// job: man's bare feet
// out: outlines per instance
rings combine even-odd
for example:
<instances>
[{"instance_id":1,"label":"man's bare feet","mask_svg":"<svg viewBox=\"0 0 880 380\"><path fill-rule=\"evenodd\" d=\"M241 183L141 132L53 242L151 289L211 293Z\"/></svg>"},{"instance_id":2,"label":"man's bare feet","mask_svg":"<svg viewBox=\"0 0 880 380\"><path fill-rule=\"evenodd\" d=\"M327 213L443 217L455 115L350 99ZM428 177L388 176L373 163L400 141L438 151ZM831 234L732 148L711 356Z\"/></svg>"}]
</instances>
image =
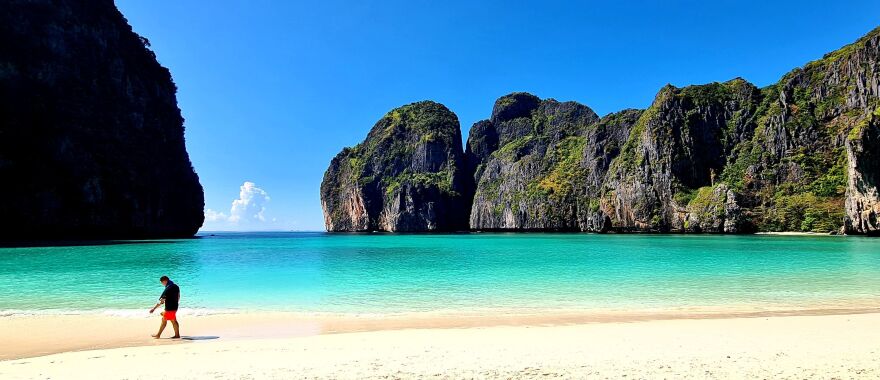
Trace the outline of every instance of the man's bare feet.
<instances>
[{"instance_id":1,"label":"man's bare feet","mask_svg":"<svg viewBox=\"0 0 880 380\"><path fill-rule=\"evenodd\" d=\"M150 336L156 339L160 339L160 335L156 334L154 334L152 335Z\"/></svg>"},{"instance_id":2,"label":"man's bare feet","mask_svg":"<svg viewBox=\"0 0 880 380\"><path fill-rule=\"evenodd\" d=\"M178 339L182 338L178 335L174 335L176 336L172 336L171 339Z\"/></svg>"}]
</instances>

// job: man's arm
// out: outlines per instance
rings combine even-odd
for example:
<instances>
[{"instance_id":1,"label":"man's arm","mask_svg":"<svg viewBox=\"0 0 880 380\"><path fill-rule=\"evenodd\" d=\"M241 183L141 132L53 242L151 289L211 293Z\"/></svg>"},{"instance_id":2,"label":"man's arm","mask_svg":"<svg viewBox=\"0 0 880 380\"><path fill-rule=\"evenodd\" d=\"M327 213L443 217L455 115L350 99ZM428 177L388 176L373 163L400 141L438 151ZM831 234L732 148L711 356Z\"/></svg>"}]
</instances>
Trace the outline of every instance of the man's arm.
<instances>
[{"instance_id":1,"label":"man's arm","mask_svg":"<svg viewBox=\"0 0 880 380\"><path fill-rule=\"evenodd\" d=\"M163 304L165 303L165 298L161 298L157 304L148 311L151 313L153 313L155 310L157 308Z\"/></svg>"},{"instance_id":2,"label":"man's arm","mask_svg":"<svg viewBox=\"0 0 880 380\"><path fill-rule=\"evenodd\" d=\"M168 288L166 287L160 296L159 302L151 309L150 308L150 313L153 313L157 307L158 308L160 305L164 304L167 297L166 295L168 291Z\"/></svg>"}]
</instances>

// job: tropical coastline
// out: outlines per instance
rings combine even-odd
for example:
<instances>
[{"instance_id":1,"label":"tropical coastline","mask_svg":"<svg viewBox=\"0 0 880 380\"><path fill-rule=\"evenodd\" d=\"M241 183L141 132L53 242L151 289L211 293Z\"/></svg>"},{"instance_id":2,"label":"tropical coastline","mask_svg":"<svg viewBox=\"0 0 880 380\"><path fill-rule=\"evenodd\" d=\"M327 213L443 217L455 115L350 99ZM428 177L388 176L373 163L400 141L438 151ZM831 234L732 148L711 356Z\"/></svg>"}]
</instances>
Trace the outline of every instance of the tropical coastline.
<instances>
[{"instance_id":1,"label":"tropical coastline","mask_svg":"<svg viewBox=\"0 0 880 380\"><path fill-rule=\"evenodd\" d=\"M879 2L765 2L760 4L579 2L403 2L213 2L209 5L169 0L5 0L0 8L0 340L0 379L446 379L647 378L880 379L880 49Z\"/></svg>"},{"instance_id":2,"label":"tropical coastline","mask_svg":"<svg viewBox=\"0 0 880 380\"><path fill-rule=\"evenodd\" d=\"M0 333L7 337L0 351L0 361L77 351L173 344L241 342L257 349L263 340L361 333L382 335L390 331L417 331L440 335L443 330L507 328L514 335L528 328L661 322L666 321L731 320L800 317L815 317L819 321L836 321L836 317L880 314L880 262L876 258L880 241L862 237L810 236L689 235L513 234L497 233L426 235L291 233L230 233L212 232L197 239L56 247L0 248L0 301L7 309L0 311ZM148 277L142 279L133 274L151 272L152 262L170 257L181 265L168 273L182 286L182 307L179 314L184 336L208 338L209 342L154 341L149 336L157 326L157 317L146 310L160 288Z\"/></svg>"}]
</instances>

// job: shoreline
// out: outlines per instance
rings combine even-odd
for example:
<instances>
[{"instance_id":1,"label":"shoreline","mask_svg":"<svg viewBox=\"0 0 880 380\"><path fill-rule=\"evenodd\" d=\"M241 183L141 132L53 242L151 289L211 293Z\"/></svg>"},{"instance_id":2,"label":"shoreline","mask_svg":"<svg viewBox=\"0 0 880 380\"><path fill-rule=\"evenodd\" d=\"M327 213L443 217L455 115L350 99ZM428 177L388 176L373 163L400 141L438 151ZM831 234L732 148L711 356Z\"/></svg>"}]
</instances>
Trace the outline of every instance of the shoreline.
<instances>
[{"instance_id":1,"label":"shoreline","mask_svg":"<svg viewBox=\"0 0 880 380\"><path fill-rule=\"evenodd\" d=\"M227 338L190 342L164 340L129 347L60 353L44 356L0 361L0 378L147 378L157 376L157 362L164 368L176 368L173 373L162 374L162 378L427 378L545 378L549 377L708 378L876 378L880 373L880 312L850 314L655 320L599 323L442 328L433 327L355 332Z\"/></svg>"},{"instance_id":2,"label":"shoreline","mask_svg":"<svg viewBox=\"0 0 880 380\"><path fill-rule=\"evenodd\" d=\"M834 233L805 232L793 231L767 231L763 232L756 232L752 234L757 235L782 236L845 236L865 236L863 235L844 234Z\"/></svg>"},{"instance_id":3,"label":"shoreline","mask_svg":"<svg viewBox=\"0 0 880 380\"><path fill-rule=\"evenodd\" d=\"M659 321L682 321L871 315L880 320L880 305L874 307L781 309L767 310L746 310L734 308L695 308L688 310L599 310L587 311L565 310L548 310L525 313L439 311L389 314L363 314L305 313L270 311L248 312L231 312L195 315L184 312L179 314L182 335L200 340L232 341L310 337L314 336L411 330L434 330L479 329L501 327L516 328L553 327L654 322ZM6 339L0 350L0 362L65 353L133 347L190 344L195 342L188 340L153 339L148 336L158 329L159 316L128 316L110 315L96 312L92 314L27 314L0 316L0 332ZM167 338L172 334L169 326L163 334Z\"/></svg>"}]
</instances>

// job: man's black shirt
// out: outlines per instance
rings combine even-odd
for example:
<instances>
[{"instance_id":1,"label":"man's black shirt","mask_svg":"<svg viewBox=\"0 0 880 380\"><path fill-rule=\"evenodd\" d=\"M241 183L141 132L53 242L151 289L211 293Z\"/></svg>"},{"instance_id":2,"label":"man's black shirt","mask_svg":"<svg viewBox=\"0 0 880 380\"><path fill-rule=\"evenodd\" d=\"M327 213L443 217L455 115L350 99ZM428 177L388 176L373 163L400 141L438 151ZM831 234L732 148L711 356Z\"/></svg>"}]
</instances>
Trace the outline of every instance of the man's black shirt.
<instances>
[{"instance_id":1,"label":"man's black shirt","mask_svg":"<svg viewBox=\"0 0 880 380\"><path fill-rule=\"evenodd\" d=\"M165 311L174 311L178 310L180 291L179 287L176 284L169 280L160 298L165 300Z\"/></svg>"}]
</instances>

